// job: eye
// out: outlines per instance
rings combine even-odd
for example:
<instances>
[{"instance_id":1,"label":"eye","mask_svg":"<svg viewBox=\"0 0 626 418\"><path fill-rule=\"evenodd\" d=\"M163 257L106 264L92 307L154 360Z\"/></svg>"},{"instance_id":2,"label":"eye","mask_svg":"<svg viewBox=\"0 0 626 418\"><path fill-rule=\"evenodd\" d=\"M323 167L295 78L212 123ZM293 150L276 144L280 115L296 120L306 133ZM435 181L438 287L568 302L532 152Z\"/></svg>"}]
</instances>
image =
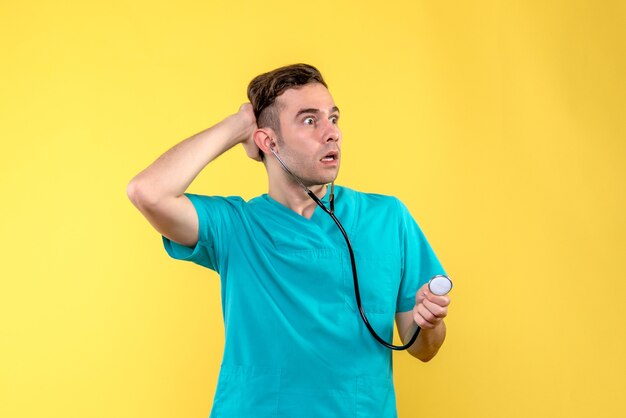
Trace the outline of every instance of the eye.
<instances>
[{"instance_id":1,"label":"eye","mask_svg":"<svg viewBox=\"0 0 626 418\"><path fill-rule=\"evenodd\" d=\"M339 117L337 116L331 116L331 118L330 119L333 124L337 124L338 122Z\"/></svg>"},{"instance_id":2,"label":"eye","mask_svg":"<svg viewBox=\"0 0 626 418\"><path fill-rule=\"evenodd\" d=\"M310 125L314 124L315 121L313 117L308 117L304 119L304 123L308 125Z\"/></svg>"}]
</instances>

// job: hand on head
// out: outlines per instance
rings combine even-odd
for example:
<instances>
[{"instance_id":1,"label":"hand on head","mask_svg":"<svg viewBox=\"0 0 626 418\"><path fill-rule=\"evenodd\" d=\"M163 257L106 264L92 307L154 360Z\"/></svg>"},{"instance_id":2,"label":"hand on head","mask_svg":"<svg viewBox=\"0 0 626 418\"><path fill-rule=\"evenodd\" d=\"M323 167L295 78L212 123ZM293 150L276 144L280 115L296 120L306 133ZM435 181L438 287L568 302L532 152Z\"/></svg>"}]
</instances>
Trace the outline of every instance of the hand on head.
<instances>
[{"instance_id":1,"label":"hand on head","mask_svg":"<svg viewBox=\"0 0 626 418\"><path fill-rule=\"evenodd\" d=\"M244 148L248 157L256 161L262 161L262 157L260 151L253 138L254 133L258 127L251 103L245 103L240 106L239 111L234 115L238 118L241 128L241 135L239 136L239 140Z\"/></svg>"}]
</instances>

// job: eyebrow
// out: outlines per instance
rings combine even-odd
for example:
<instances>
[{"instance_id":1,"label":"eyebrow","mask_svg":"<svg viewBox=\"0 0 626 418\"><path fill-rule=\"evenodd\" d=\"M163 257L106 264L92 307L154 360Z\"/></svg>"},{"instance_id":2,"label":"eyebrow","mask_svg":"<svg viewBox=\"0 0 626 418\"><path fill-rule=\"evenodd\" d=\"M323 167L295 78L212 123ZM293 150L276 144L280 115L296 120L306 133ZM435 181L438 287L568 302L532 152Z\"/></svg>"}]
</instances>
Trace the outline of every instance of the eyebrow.
<instances>
[{"instance_id":1,"label":"eyebrow","mask_svg":"<svg viewBox=\"0 0 626 418\"><path fill-rule=\"evenodd\" d=\"M301 115L306 113L319 114L321 110L314 108L306 108L304 109L300 109L296 114L294 118L295 119L296 119ZM334 113L335 112L340 113L339 109L336 105L330 109L330 113Z\"/></svg>"}]
</instances>

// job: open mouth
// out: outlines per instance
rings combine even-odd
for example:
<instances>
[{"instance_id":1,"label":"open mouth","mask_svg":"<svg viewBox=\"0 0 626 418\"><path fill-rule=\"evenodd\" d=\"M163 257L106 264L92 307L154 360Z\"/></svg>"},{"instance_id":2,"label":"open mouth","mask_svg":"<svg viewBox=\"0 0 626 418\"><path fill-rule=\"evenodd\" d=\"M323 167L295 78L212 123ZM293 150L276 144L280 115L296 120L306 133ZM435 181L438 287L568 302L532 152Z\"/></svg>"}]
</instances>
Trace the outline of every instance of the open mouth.
<instances>
[{"instance_id":1,"label":"open mouth","mask_svg":"<svg viewBox=\"0 0 626 418\"><path fill-rule=\"evenodd\" d=\"M321 160L323 162L330 162L338 160L338 153L336 150L325 155Z\"/></svg>"}]
</instances>

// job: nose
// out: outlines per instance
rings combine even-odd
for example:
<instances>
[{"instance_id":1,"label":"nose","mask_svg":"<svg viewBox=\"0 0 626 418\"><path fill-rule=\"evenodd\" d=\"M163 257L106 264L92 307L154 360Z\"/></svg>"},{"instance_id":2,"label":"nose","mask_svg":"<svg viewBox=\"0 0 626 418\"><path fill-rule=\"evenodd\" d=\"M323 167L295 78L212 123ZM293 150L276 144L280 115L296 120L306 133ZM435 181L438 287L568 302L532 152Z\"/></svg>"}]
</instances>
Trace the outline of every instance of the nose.
<instances>
[{"instance_id":1,"label":"nose","mask_svg":"<svg viewBox=\"0 0 626 418\"><path fill-rule=\"evenodd\" d=\"M330 122L332 121L327 121L327 128L324 133L325 142L338 142L341 138L341 131L338 126L337 124Z\"/></svg>"}]
</instances>

